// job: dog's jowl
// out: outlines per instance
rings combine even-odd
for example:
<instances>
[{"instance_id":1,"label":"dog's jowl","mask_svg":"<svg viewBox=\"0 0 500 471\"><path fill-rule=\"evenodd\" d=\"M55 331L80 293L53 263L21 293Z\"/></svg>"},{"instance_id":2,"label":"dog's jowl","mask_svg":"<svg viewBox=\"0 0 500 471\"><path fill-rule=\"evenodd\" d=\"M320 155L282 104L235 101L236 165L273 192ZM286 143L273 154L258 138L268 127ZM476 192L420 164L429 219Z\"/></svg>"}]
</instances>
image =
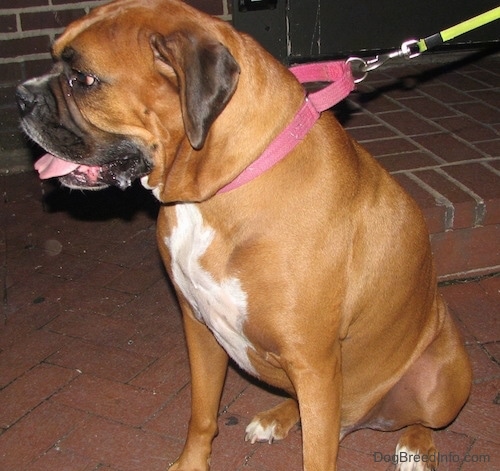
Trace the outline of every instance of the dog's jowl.
<instances>
[{"instance_id":1,"label":"dog's jowl","mask_svg":"<svg viewBox=\"0 0 500 471\"><path fill-rule=\"evenodd\" d=\"M98 189L114 184L124 189L137 178L162 202L157 225L159 250L175 286L182 311L192 377L192 411L184 450L170 469L178 471L209 470L212 442L217 433L217 414L229 356L247 372L290 395L279 407L258 414L247 426L246 437L251 442L281 440L300 419L303 439L303 466L306 471L335 471L339 441L347 434L361 428L402 431L397 450L425 456L435 452L431 429L444 427L454 419L468 398L472 373L460 337L438 292L427 230L419 208L378 163L342 129L331 113L324 111L303 139L274 165L227 192L220 192L256 161L303 107L305 91L293 74L246 35L236 32L230 25L174 0L120 0L97 9L69 26L53 45L54 68L47 74L19 85L17 95L24 131L49 152L36 163L42 179L55 177L71 188ZM437 463L421 460L410 469L431 470ZM398 469L409 470L403 462Z\"/></svg>"}]
</instances>

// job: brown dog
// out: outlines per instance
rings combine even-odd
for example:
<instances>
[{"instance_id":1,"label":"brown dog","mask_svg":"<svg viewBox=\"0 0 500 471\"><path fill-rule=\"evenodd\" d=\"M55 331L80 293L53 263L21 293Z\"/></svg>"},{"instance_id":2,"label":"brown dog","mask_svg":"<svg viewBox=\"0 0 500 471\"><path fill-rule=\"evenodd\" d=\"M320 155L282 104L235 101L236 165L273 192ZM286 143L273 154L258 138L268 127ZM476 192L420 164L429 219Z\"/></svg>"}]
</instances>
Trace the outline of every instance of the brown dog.
<instances>
[{"instance_id":1,"label":"brown dog","mask_svg":"<svg viewBox=\"0 0 500 471\"><path fill-rule=\"evenodd\" d=\"M406 427L396 449L424 456L435 452L430 429L445 426L453 420L468 397L471 379L469 361L445 305L438 294L427 231L418 208L376 161L344 132L331 114L325 111L301 143L280 162L245 185L223 194L216 194L261 155L272 140L292 119L303 102L304 90L292 74L250 38L233 30L228 24L205 15L176 0L119 0L72 24L53 46L55 65L51 73L21 85L17 91L23 126L31 137L52 153L38 163L42 178L57 176L69 187L100 188L112 183L125 187L138 176L163 204L158 219L158 242L163 259L177 290L184 320L192 377L192 414L185 448L171 470L208 470L212 441L217 432L217 416L229 355L247 372L287 392L291 397L275 408L257 415L246 429L250 441L281 439L301 419L305 471L335 470L339 439L362 426L387 431ZM435 467L433 458L398 465L400 470L427 470Z\"/></svg>"}]
</instances>

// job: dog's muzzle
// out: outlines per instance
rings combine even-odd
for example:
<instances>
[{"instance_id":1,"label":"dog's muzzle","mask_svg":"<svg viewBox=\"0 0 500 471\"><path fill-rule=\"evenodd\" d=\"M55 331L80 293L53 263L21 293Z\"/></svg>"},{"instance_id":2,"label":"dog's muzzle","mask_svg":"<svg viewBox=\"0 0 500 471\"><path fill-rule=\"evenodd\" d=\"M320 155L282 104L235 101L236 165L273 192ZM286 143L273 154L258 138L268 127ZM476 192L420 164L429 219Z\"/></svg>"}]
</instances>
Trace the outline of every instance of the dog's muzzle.
<instances>
[{"instance_id":1,"label":"dog's muzzle","mask_svg":"<svg viewBox=\"0 0 500 471\"><path fill-rule=\"evenodd\" d=\"M34 164L42 179L58 177L63 185L72 188L98 190L112 185L124 189L131 185L133 181L150 173L153 167L141 146L128 137L117 135L107 135L102 143L92 139L90 134L83 131L72 121L56 119L57 111L56 101L47 88L48 80L45 76L19 85L16 91L17 103L23 129L33 140L48 152Z\"/></svg>"}]
</instances>

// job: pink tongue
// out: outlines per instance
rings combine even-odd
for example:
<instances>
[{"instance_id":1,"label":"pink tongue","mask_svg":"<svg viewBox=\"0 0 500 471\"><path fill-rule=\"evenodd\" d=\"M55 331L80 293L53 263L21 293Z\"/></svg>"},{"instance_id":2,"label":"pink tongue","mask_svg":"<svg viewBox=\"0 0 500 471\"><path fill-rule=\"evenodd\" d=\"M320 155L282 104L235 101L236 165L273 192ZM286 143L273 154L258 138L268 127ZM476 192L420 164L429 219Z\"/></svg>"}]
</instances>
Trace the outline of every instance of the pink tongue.
<instances>
[{"instance_id":1,"label":"pink tongue","mask_svg":"<svg viewBox=\"0 0 500 471\"><path fill-rule=\"evenodd\" d=\"M66 175L74 170L79 167L79 164L72 163L58 158L51 154L44 154L40 159L36 161L34 167L39 173L40 179L47 179L60 176Z\"/></svg>"}]
</instances>

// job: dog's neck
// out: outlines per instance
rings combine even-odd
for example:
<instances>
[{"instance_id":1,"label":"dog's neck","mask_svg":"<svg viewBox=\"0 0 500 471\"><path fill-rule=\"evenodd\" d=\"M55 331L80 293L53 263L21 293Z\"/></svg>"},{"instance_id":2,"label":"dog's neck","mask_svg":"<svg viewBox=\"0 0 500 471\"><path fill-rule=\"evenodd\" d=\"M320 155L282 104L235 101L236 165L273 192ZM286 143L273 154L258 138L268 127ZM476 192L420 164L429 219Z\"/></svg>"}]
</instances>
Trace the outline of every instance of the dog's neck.
<instances>
[{"instance_id":1,"label":"dog's neck","mask_svg":"<svg viewBox=\"0 0 500 471\"><path fill-rule=\"evenodd\" d=\"M274 166L293 150L305 137L317 120L322 112L332 107L346 97L354 88L354 82L349 64L341 61L298 65L289 69L301 83L322 82L328 82L327 86L306 96L303 105L289 124L269 145L257 160L253 162L247 167L233 180L220 189L217 194L225 193L235 189L251 181Z\"/></svg>"}]
</instances>

